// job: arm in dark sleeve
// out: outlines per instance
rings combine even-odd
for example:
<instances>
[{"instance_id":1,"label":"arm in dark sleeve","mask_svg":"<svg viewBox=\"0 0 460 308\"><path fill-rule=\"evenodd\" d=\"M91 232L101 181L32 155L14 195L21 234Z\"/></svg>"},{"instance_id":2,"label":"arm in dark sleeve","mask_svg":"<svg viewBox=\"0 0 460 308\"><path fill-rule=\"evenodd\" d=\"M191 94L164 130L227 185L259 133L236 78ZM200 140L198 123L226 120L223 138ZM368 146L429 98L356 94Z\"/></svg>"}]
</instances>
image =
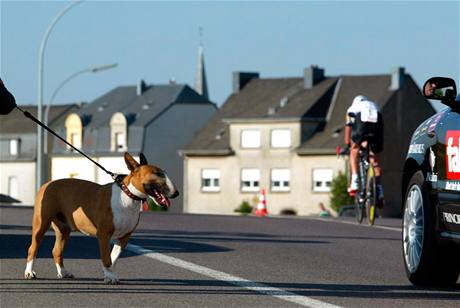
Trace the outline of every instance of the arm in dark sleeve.
<instances>
[{"instance_id":1,"label":"arm in dark sleeve","mask_svg":"<svg viewBox=\"0 0 460 308\"><path fill-rule=\"evenodd\" d=\"M0 114L5 115L9 114L16 106L15 98L14 97L6 88L0 78Z\"/></svg>"}]
</instances>

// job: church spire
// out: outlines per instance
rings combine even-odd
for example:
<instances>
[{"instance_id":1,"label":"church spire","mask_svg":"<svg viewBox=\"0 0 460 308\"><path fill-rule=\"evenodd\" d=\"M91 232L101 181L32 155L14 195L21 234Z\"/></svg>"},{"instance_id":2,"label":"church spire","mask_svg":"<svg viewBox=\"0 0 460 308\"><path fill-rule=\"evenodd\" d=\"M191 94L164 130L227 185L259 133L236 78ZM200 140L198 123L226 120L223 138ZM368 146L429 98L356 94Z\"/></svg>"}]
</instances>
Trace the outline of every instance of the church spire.
<instances>
[{"instance_id":1,"label":"church spire","mask_svg":"<svg viewBox=\"0 0 460 308\"><path fill-rule=\"evenodd\" d=\"M196 92L203 96L205 98L209 100L207 83L205 70L204 57L202 41L202 29L201 26L199 30L200 32L200 45L198 51L197 72L196 71L195 88Z\"/></svg>"}]
</instances>

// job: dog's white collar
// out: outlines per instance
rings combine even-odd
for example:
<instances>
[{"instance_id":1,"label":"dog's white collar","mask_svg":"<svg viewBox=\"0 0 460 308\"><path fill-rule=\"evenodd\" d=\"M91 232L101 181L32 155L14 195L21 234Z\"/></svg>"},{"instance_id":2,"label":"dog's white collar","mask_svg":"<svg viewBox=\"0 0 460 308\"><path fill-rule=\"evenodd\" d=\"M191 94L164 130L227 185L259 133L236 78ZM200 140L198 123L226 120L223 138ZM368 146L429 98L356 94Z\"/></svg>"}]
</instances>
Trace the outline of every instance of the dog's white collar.
<instances>
[{"instance_id":1,"label":"dog's white collar","mask_svg":"<svg viewBox=\"0 0 460 308\"><path fill-rule=\"evenodd\" d=\"M127 187L130 192L135 196L138 198L143 199L143 200L147 199L148 195L143 193L136 188L132 183L129 183L128 187Z\"/></svg>"},{"instance_id":2,"label":"dog's white collar","mask_svg":"<svg viewBox=\"0 0 460 308\"><path fill-rule=\"evenodd\" d=\"M131 183L127 186L123 183L123 180L124 176L118 176L115 178L115 182L126 195L132 199L138 201L145 201L147 197L147 195L141 192Z\"/></svg>"}]
</instances>

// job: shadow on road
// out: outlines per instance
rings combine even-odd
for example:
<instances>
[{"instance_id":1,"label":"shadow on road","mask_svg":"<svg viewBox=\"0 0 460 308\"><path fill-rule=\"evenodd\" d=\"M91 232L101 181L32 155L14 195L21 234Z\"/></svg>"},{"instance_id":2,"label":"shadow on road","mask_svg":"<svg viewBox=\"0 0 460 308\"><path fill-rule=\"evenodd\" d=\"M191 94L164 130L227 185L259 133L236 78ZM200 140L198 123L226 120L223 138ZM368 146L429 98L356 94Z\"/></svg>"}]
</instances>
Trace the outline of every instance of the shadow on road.
<instances>
[{"instance_id":1,"label":"shadow on road","mask_svg":"<svg viewBox=\"0 0 460 308\"><path fill-rule=\"evenodd\" d=\"M2 279L0 283L0 292L21 293L51 293L106 294L110 293L149 294L216 294L255 295L255 292L247 289L241 288L242 282L207 280L161 279L123 279L121 285L111 286L105 285L101 279L85 278L78 278L74 280L57 280L39 279L31 281ZM455 300L460 300L460 283L453 288L420 288L409 285L379 285L345 284L291 283L263 282L248 282L248 287L252 287L256 284L261 284L281 289L279 292L270 292L270 296L285 295L289 292L308 297L328 297L372 299L417 299L428 300L432 299ZM263 294L259 296L268 296Z\"/></svg>"},{"instance_id":2,"label":"shadow on road","mask_svg":"<svg viewBox=\"0 0 460 308\"><path fill-rule=\"evenodd\" d=\"M185 232L158 230L137 230L130 239L130 243L141 246L150 250L162 253L174 252L175 253L211 253L231 251L233 249L220 245L216 245L204 243L202 241L213 242L269 243L300 244L304 245L317 244L328 244L328 241L303 239L287 239L265 234L259 234L212 232ZM30 232L31 228L26 226L18 225L2 225L0 227L1 230L15 231L30 231L25 234L16 232L11 234L6 233L0 234L0 245L10 249L0 249L0 259L13 258L25 258L31 239ZM69 241L64 254L64 258L85 259L99 259L99 254L98 243L96 238L84 236L74 231ZM54 244L54 233L51 231L46 234L38 252L38 258L52 258L51 252ZM128 257L134 254L124 251L121 257Z\"/></svg>"},{"instance_id":3,"label":"shadow on road","mask_svg":"<svg viewBox=\"0 0 460 308\"><path fill-rule=\"evenodd\" d=\"M130 241L130 243L143 246L149 249L159 252L204 253L210 253L230 251L231 249L214 245L193 242L193 240L185 241L166 239L161 239L161 237L156 237L148 239L140 239L133 237ZM96 238L77 235L71 237L64 253L64 259L100 259L99 250ZM25 258L27 254L27 250L30 244L31 239L31 235L13 234L0 234L0 245L3 247L8 247L8 249L0 249L0 259L15 258ZM52 258L52 251L54 244L55 238L53 233L49 233L45 237L38 251L38 258ZM128 257L136 255L127 251L123 251L121 257Z\"/></svg>"},{"instance_id":4,"label":"shadow on road","mask_svg":"<svg viewBox=\"0 0 460 308\"><path fill-rule=\"evenodd\" d=\"M322 244L327 244L331 241L324 241L327 239L331 240L340 239L380 241L401 241L400 236L386 236L382 235L378 236L347 236L325 235L294 235L282 236L270 234L258 233L246 233L224 232L208 232L164 230L151 230L139 229L135 231L135 237L142 237L146 234L153 237L190 239L203 240L233 241L238 242L266 242L277 243L300 244L309 244L313 243ZM318 240L316 239L325 239L323 240Z\"/></svg>"}]
</instances>

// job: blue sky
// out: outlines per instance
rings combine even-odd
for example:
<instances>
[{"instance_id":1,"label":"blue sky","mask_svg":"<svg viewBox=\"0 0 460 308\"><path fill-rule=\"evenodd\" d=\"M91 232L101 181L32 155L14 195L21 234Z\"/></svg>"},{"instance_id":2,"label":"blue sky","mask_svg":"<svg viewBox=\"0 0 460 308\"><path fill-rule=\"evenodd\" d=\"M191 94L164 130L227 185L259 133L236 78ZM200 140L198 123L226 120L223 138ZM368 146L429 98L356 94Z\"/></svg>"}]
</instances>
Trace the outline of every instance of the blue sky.
<instances>
[{"instance_id":1,"label":"blue sky","mask_svg":"<svg viewBox=\"0 0 460 308\"><path fill-rule=\"evenodd\" d=\"M73 73L89 67L117 62L119 67L95 74L83 74L69 82L58 94L55 101L61 103L92 100L119 85L135 85L140 78L151 84L166 84L172 77L178 82L193 85L196 71L197 51L200 42L199 27L203 28L203 41L210 99L221 105L232 91L232 71L259 71L262 77L301 77L304 68L313 64L325 68L326 75L388 74L394 67L404 66L419 85L432 76L449 76L460 82L460 33L460 6L458 1L353 1L242 2L228 1L216 2L84 1L69 11L58 23L51 34L46 48L44 70L44 102L48 101L53 92L61 82ZM70 2L64 1L0 1L0 33L1 39L0 74L7 86L15 95L20 104L35 103L37 99L38 52L43 35L56 14Z\"/></svg>"}]
</instances>

